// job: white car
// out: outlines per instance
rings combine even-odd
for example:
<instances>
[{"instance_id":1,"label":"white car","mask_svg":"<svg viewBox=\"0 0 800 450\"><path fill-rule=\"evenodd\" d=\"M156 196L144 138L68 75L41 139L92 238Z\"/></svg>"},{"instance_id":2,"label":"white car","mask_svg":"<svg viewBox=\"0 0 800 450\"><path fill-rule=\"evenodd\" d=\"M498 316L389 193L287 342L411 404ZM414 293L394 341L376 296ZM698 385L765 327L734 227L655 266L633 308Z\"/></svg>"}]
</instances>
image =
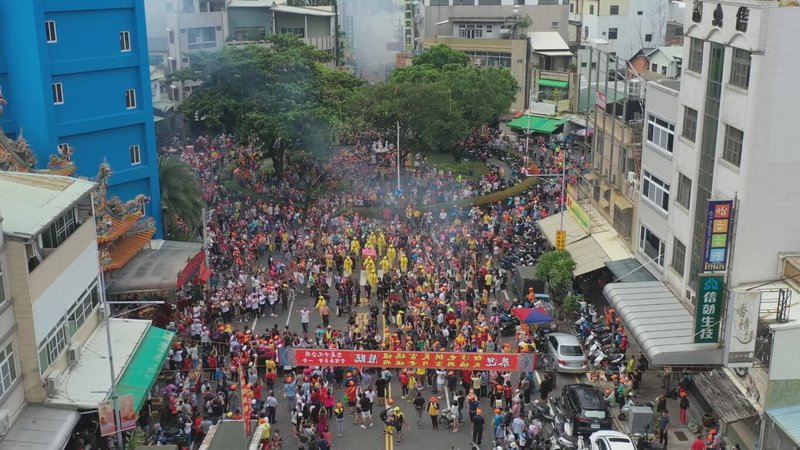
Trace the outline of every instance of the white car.
<instances>
[{"instance_id":1,"label":"white car","mask_svg":"<svg viewBox=\"0 0 800 450\"><path fill-rule=\"evenodd\" d=\"M602 430L591 434L589 438L590 444L590 450L635 450L636 446L633 440L627 435L621 432L606 430Z\"/></svg>"},{"instance_id":2,"label":"white car","mask_svg":"<svg viewBox=\"0 0 800 450\"><path fill-rule=\"evenodd\" d=\"M561 332L548 334L545 340L548 353L553 362L553 367L556 371L564 373L581 373L586 372L590 369L586 355L581 345L575 336L571 334Z\"/></svg>"}]
</instances>

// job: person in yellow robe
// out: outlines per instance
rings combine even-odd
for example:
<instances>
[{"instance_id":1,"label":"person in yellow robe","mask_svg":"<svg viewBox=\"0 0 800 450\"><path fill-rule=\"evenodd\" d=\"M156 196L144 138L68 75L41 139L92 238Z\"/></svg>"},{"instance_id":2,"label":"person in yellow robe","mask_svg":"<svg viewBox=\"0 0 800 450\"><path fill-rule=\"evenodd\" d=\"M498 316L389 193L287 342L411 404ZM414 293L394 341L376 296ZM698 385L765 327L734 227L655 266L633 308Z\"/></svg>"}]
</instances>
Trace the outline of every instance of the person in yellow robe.
<instances>
[{"instance_id":1,"label":"person in yellow robe","mask_svg":"<svg viewBox=\"0 0 800 450\"><path fill-rule=\"evenodd\" d=\"M381 231L377 239L377 245L378 247L379 255L384 255L384 251L386 250L386 246L387 244L385 236Z\"/></svg>"},{"instance_id":2,"label":"person in yellow robe","mask_svg":"<svg viewBox=\"0 0 800 450\"><path fill-rule=\"evenodd\" d=\"M390 267L389 259L385 256L381 259L380 264L380 268L384 274L388 272Z\"/></svg>"},{"instance_id":3,"label":"person in yellow robe","mask_svg":"<svg viewBox=\"0 0 800 450\"><path fill-rule=\"evenodd\" d=\"M377 289L378 279L377 273L374 270L369 272L367 278L369 283L373 290Z\"/></svg>"},{"instance_id":4,"label":"person in yellow robe","mask_svg":"<svg viewBox=\"0 0 800 450\"><path fill-rule=\"evenodd\" d=\"M347 256L344 260L343 264L344 274L349 277L352 273L353 269L353 260L349 257L351 256Z\"/></svg>"},{"instance_id":5,"label":"person in yellow robe","mask_svg":"<svg viewBox=\"0 0 800 450\"><path fill-rule=\"evenodd\" d=\"M360 254L361 248L360 241L359 243L358 239L354 238L351 242L350 248L351 252L358 256Z\"/></svg>"},{"instance_id":6,"label":"person in yellow robe","mask_svg":"<svg viewBox=\"0 0 800 450\"><path fill-rule=\"evenodd\" d=\"M408 258L404 252L401 252L400 255L399 259L400 267L402 273L406 273L408 270L408 265L409 261Z\"/></svg>"},{"instance_id":7,"label":"person in yellow robe","mask_svg":"<svg viewBox=\"0 0 800 450\"><path fill-rule=\"evenodd\" d=\"M387 251L387 256L391 268L394 268L396 264L397 251L394 245L390 245Z\"/></svg>"}]
</instances>

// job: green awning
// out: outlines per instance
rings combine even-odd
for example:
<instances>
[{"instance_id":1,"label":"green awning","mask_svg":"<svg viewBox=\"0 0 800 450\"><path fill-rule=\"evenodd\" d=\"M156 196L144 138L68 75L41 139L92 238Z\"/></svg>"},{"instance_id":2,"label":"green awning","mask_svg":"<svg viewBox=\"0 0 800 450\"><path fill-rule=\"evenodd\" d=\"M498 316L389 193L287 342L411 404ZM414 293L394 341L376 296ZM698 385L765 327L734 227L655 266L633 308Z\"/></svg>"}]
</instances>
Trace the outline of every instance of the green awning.
<instances>
[{"instance_id":1,"label":"green awning","mask_svg":"<svg viewBox=\"0 0 800 450\"><path fill-rule=\"evenodd\" d=\"M506 123L509 127L524 131L530 130L532 132L549 134L556 130L561 125L566 121L562 119L529 115L525 115Z\"/></svg>"},{"instance_id":2,"label":"green awning","mask_svg":"<svg viewBox=\"0 0 800 450\"><path fill-rule=\"evenodd\" d=\"M563 89L567 88L569 84L568 81L557 80L543 79L538 79L538 83L539 87L546 87L559 88Z\"/></svg>"},{"instance_id":3,"label":"green awning","mask_svg":"<svg viewBox=\"0 0 800 450\"><path fill-rule=\"evenodd\" d=\"M170 349L175 333L151 325L143 337L136 351L131 358L117 385L117 394L120 396L132 393L135 411L139 411L148 392L152 387L160 371Z\"/></svg>"}]
</instances>

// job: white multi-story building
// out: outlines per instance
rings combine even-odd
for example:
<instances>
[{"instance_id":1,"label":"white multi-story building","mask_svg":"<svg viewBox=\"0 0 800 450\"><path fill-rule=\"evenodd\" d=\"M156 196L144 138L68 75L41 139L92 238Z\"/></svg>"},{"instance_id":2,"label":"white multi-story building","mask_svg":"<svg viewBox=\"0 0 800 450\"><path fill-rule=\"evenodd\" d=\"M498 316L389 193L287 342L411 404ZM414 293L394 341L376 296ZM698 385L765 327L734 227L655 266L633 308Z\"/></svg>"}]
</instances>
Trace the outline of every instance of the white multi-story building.
<instances>
[{"instance_id":1,"label":"white multi-story building","mask_svg":"<svg viewBox=\"0 0 800 450\"><path fill-rule=\"evenodd\" d=\"M647 90L638 215L635 220L639 235L634 247L635 258L658 280L649 283L611 283L604 291L612 306L616 307L634 338L658 365L695 365L740 367L755 363L742 378L726 370L705 373L695 379L708 409L720 414L728 436L744 448L752 448L753 441L761 441L760 449L796 449L800 442L796 418L800 416L800 375L796 347L800 334L800 311L791 305L797 301L800 269L800 238L797 233L800 211L794 203L800 190L800 154L794 150L797 105L800 99L792 74L800 69L800 55L791 40L800 23L800 8L788 2L742 0L721 2L697 1L687 4L681 82L650 82ZM701 272L724 274L729 296L724 297L719 343L697 343L696 304L708 300L699 296ZM735 200L727 242L708 244L710 234L719 232L716 219L709 231L708 200ZM707 265L709 249L728 248L722 266ZM744 342L745 352L734 351ZM747 327L744 339L739 333Z\"/></svg>"},{"instance_id":2,"label":"white multi-story building","mask_svg":"<svg viewBox=\"0 0 800 450\"><path fill-rule=\"evenodd\" d=\"M653 48L665 45L665 35L670 13L670 0L613 0L609 1L589 0L570 0L569 5L570 37L579 43L591 42L602 43L602 50L614 53L623 59L629 59L643 48Z\"/></svg>"},{"instance_id":3,"label":"white multi-story building","mask_svg":"<svg viewBox=\"0 0 800 450\"><path fill-rule=\"evenodd\" d=\"M0 172L0 209L3 213L0 237L0 450L30 449L59 450L64 448L80 416L79 409L92 410L111 396L109 353L113 351L114 371L119 394L132 393L135 409L140 406L161 365L153 360L154 355L166 356L173 334L153 327L145 320L101 319L102 286L93 203L96 183L74 178L36 173ZM111 349L106 335L106 327L110 327ZM128 387L140 383L144 389Z\"/></svg>"}]
</instances>

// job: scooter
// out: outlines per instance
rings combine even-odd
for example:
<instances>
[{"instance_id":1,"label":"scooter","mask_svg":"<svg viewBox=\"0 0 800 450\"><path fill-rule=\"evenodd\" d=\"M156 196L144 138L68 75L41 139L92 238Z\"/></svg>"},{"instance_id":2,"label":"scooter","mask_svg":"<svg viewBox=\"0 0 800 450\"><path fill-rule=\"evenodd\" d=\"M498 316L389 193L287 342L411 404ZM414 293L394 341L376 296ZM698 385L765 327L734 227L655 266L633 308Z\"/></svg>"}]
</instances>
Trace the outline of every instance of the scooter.
<instances>
[{"instance_id":1,"label":"scooter","mask_svg":"<svg viewBox=\"0 0 800 450\"><path fill-rule=\"evenodd\" d=\"M639 403L634 402L633 399L632 394L628 393L628 400L624 404L620 406L620 413L617 418L622 421L626 420L630 412L632 407L637 406L648 406L652 408L655 405L651 402Z\"/></svg>"}]
</instances>

